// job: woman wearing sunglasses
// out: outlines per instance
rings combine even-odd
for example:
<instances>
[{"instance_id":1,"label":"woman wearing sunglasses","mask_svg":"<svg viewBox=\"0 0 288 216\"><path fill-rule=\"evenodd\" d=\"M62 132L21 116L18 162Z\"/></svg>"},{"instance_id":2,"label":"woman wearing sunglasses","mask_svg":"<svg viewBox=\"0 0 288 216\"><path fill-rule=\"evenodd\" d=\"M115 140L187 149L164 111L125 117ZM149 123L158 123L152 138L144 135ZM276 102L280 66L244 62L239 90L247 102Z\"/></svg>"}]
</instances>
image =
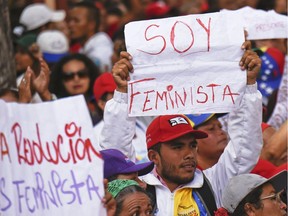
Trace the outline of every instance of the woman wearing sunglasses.
<instances>
[{"instance_id":1,"label":"woman wearing sunglasses","mask_svg":"<svg viewBox=\"0 0 288 216\"><path fill-rule=\"evenodd\" d=\"M95 80L100 74L98 67L86 56L83 54L76 53L78 54L71 54L64 57L56 64L51 74L50 91L55 94L57 98L61 98L83 94L85 98L94 124L97 120L98 116L95 110L93 99L93 85Z\"/></svg>"},{"instance_id":2,"label":"woman wearing sunglasses","mask_svg":"<svg viewBox=\"0 0 288 216\"><path fill-rule=\"evenodd\" d=\"M263 177L255 174L244 174L236 176L231 179L223 192L222 197L222 203L224 208L220 208L215 212L215 216L226 216L224 215L237 216L287 216L287 169L277 174L269 179Z\"/></svg>"}]
</instances>

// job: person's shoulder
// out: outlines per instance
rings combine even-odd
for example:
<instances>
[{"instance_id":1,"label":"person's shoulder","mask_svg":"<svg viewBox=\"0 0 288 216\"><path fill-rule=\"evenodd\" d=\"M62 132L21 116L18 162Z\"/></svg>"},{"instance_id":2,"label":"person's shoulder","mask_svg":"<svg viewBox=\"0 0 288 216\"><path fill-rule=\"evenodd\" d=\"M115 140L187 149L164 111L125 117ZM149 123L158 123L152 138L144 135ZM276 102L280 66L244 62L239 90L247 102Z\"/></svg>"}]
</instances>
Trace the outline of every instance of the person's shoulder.
<instances>
[{"instance_id":1,"label":"person's shoulder","mask_svg":"<svg viewBox=\"0 0 288 216\"><path fill-rule=\"evenodd\" d=\"M90 41L94 43L106 43L113 44L113 43L111 39L107 33L103 32L98 32L96 33L91 37L87 43Z\"/></svg>"}]
</instances>

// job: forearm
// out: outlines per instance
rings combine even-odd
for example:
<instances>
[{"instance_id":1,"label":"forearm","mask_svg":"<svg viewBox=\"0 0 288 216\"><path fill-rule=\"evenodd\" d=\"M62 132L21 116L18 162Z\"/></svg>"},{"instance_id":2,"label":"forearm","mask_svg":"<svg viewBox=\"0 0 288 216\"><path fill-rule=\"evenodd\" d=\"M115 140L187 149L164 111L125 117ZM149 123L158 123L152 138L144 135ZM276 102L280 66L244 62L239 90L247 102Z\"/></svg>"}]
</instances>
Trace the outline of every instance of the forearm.
<instances>
[{"instance_id":1,"label":"forearm","mask_svg":"<svg viewBox=\"0 0 288 216\"><path fill-rule=\"evenodd\" d=\"M287 152L287 135L288 121L286 120L281 126L279 130L274 133L268 141L268 143L267 143L262 151L262 155L263 159L269 160L269 161L278 166L279 164L280 166L279 161L283 153Z\"/></svg>"},{"instance_id":2,"label":"forearm","mask_svg":"<svg viewBox=\"0 0 288 216\"><path fill-rule=\"evenodd\" d=\"M241 102L240 107L229 114L228 125L228 132L230 137L230 141L220 158L217 164L211 168L204 171L207 177L211 180L212 186L217 195L217 204L220 205L222 191L230 178L236 175L250 172L257 162L259 157L262 146L262 133L261 129L262 115L262 100L260 92L257 91L257 84L253 85L248 85Z\"/></svg>"},{"instance_id":3,"label":"forearm","mask_svg":"<svg viewBox=\"0 0 288 216\"><path fill-rule=\"evenodd\" d=\"M104 111L104 126L102 130L100 137L100 147L104 149L113 148L118 149L124 153L127 157L134 161L135 161L135 150L132 145L132 141L135 134L136 124L136 118L128 117L128 113L127 94L115 91L113 99L109 100L106 104Z\"/></svg>"}]
</instances>

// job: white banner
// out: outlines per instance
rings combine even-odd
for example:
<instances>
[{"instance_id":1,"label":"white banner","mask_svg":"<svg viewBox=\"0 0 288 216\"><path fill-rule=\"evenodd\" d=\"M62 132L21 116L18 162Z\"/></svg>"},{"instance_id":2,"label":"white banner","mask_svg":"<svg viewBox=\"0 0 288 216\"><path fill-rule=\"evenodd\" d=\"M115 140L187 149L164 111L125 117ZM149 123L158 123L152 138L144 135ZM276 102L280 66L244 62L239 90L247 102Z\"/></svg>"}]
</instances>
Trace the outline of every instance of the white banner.
<instances>
[{"instance_id":1,"label":"white banner","mask_svg":"<svg viewBox=\"0 0 288 216\"><path fill-rule=\"evenodd\" d=\"M242 20L244 26L248 33L247 39L250 40L274 39L281 38L288 38L288 16L277 13L273 10L267 11L256 9L247 6L237 10L223 10L220 12L230 13L235 16L235 20L237 15L239 15L237 19Z\"/></svg>"},{"instance_id":2,"label":"white banner","mask_svg":"<svg viewBox=\"0 0 288 216\"><path fill-rule=\"evenodd\" d=\"M75 97L37 104L28 104L6 103L0 100L0 113L1 117L0 126L0 216L25 215L53 216L106 215L101 200L104 194L103 183L103 161L93 145L94 139L91 119L83 96L77 96Z\"/></svg>"},{"instance_id":3,"label":"white banner","mask_svg":"<svg viewBox=\"0 0 288 216\"><path fill-rule=\"evenodd\" d=\"M221 13L210 13L212 14L192 15L161 19L132 22L125 26L125 38L127 50L133 57L132 62L134 67L134 71L131 76L131 80L128 85L128 90L129 116L136 116L157 115L181 113L184 114L193 113L228 112L238 106L244 91L246 83L246 72L241 70L239 66L239 62L243 53L241 46L244 41L244 30L240 21L234 20L232 15Z\"/></svg>"}]
</instances>

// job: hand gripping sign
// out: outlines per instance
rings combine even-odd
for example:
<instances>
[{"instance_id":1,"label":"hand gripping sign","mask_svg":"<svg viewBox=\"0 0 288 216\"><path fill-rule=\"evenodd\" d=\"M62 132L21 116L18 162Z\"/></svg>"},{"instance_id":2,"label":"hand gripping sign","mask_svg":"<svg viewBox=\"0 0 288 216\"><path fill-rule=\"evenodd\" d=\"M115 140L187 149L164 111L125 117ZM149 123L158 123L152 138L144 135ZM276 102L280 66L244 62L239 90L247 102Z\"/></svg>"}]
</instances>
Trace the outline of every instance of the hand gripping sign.
<instances>
[{"instance_id":1,"label":"hand gripping sign","mask_svg":"<svg viewBox=\"0 0 288 216\"><path fill-rule=\"evenodd\" d=\"M125 26L125 38L127 50L133 57L132 62L135 71L131 74L131 79L128 84L128 94L129 116L143 116L164 114L187 113L228 112L238 106L242 98L246 83L246 72L241 70L239 66L239 62L243 53L241 46L244 41L244 30L242 24L239 20L233 20L233 15L224 13L209 13L211 14L192 15L161 19L132 22Z\"/></svg>"},{"instance_id":2,"label":"hand gripping sign","mask_svg":"<svg viewBox=\"0 0 288 216\"><path fill-rule=\"evenodd\" d=\"M42 216L49 215L106 215L101 200L104 194L103 183L103 162L94 146L92 123L87 108L85 100L82 95L50 102L37 104L27 104L5 103L0 99L0 113L1 117L0 126L0 216L13 215L37 215Z\"/></svg>"}]
</instances>

